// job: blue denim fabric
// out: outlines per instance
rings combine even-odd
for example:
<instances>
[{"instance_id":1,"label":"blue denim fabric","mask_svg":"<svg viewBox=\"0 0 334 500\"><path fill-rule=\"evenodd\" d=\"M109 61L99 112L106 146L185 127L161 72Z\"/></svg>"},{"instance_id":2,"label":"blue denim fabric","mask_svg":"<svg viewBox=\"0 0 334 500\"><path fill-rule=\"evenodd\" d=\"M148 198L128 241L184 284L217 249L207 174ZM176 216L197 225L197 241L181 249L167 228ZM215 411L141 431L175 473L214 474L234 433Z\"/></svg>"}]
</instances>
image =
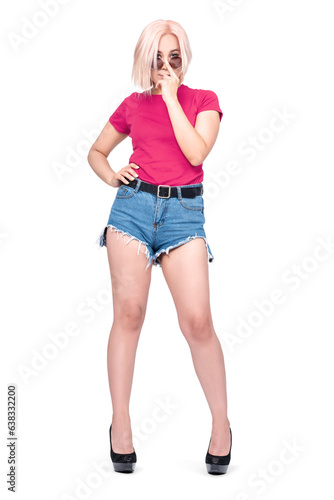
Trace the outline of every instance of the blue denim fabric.
<instances>
[{"instance_id":1,"label":"blue denim fabric","mask_svg":"<svg viewBox=\"0 0 334 500\"><path fill-rule=\"evenodd\" d=\"M205 222L203 194L200 194L193 198L182 198L180 187L204 186L202 183L182 186L177 186L178 197L160 198L153 194L139 190L141 179L136 179L137 183L135 188L124 184L119 187L112 205L107 223L96 241L100 247L106 246L106 232L108 227L132 238L125 243L127 244L133 239L138 240L138 256L141 244L146 245L147 269L151 263L161 267L158 257L161 253L166 252L183 244L194 238L203 238L206 244L208 258L208 262L212 262L214 257L209 246L203 226Z\"/></svg>"}]
</instances>

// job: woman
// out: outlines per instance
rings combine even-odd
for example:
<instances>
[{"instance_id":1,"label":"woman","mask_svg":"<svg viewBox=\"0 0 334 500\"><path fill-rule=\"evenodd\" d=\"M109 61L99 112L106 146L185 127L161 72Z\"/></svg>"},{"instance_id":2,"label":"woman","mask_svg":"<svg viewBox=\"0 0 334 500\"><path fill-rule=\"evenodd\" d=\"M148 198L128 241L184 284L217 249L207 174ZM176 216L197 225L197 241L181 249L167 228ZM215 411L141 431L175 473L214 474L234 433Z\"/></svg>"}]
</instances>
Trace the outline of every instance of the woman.
<instances>
[{"instance_id":1,"label":"woman","mask_svg":"<svg viewBox=\"0 0 334 500\"><path fill-rule=\"evenodd\" d=\"M132 78L144 91L140 93L134 92L123 101L111 116L88 154L88 162L96 174L105 182L117 190L107 223L99 237L98 245L107 247L112 286L114 319L109 338L107 359L109 383L113 408L112 423L109 428L110 452L115 472L133 472L137 458L133 447L129 407L136 350L145 315L151 276L152 264L161 268L175 303L180 327L189 345L195 370L205 394L212 416L211 437L205 460L207 471L213 474L225 474L229 464L232 437L227 412L225 369L222 348L214 329L210 310L208 264L214 260L204 232L203 175L202 165L216 141L222 114L216 94L210 90L192 89L182 83L192 57L189 41L183 28L175 21L158 20L149 24L143 31L135 48ZM112 170L107 160L110 152L129 135L132 139L133 151L128 164L117 172Z\"/></svg>"}]
</instances>

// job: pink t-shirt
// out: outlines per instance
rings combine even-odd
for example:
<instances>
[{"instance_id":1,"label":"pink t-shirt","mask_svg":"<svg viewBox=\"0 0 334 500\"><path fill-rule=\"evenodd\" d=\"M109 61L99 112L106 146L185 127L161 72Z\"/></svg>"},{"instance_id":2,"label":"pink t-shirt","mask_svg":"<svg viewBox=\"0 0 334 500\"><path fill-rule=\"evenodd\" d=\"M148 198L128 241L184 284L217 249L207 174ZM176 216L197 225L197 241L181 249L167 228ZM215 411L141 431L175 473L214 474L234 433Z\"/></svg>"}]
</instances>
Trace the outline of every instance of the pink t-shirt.
<instances>
[{"instance_id":1,"label":"pink t-shirt","mask_svg":"<svg viewBox=\"0 0 334 500\"><path fill-rule=\"evenodd\" d=\"M203 164L196 166L192 166L185 156L177 143L167 107L161 95L145 96L144 92L140 93L136 92L126 97L110 117L109 121L118 132L129 135L132 139L133 152L130 157L129 163L133 162L141 167L137 171L139 179L156 185L163 184L172 186L202 183L203 179ZM191 125L195 127L196 117L199 112L206 110L218 110L221 121L223 113L220 108L217 95L212 90L193 89L181 83L177 91L178 100Z\"/></svg>"}]
</instances>

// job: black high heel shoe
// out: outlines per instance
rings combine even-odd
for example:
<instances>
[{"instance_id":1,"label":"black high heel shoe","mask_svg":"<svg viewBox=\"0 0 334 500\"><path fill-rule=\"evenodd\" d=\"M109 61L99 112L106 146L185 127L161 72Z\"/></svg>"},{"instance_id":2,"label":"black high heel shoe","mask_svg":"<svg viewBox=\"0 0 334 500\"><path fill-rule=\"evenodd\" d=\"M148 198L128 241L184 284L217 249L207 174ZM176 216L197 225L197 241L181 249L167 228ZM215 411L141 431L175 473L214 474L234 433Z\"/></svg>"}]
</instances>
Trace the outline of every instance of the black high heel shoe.
<instances>
[{"instance_id":1,"label":"black high heel shoe","mask_svg":"<svg viewBox=\"0 0 334 500\"><path fill-rule=\"evenodd\" d=\"M137 460L135 449L132 453L123 454L115 453L112 448L111 437L111 429L112 425L111 424L109 429L110 447L110 454L113 465L115 471L118 472L130 473L134 471Z\"/></svg>"},{"instance_id":2,"label":"black high heel shoe","mask_svg":"<svg viewBox=\"0 0 334 500\"><path fill-rule=\"evenodd\" d=\"M231 456L232 438L232 433L230 427L230 435L231 439L230 448L228 455L223 456L213 455L207 451L205 461L208 474L213 474L217 475L226 473L229 465ZM210 449L211 437L210 439L208 450Z\"/></svg>"}]
</instances>

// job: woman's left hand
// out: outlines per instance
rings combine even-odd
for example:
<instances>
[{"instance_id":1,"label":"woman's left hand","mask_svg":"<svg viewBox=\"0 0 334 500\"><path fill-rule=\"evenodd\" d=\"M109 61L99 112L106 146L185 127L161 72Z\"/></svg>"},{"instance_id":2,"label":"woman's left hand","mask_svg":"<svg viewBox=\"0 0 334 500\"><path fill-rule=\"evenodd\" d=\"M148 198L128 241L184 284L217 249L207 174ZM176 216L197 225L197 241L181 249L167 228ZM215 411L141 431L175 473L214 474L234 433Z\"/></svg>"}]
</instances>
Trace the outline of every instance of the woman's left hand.
<instances>
[{"instance_id":1,"label":"woman's left hand","mask_svg":"<svg viewBox=\"0 0 334 500\"><path fill-rule=\"evenodd\" d=\"M180 81L173 69L171 67L167 60L166 63L170 76L166 76L157 81L155 88L157 89L161 86L162 97L165 102L172 100L177 100L177 92L180 82Z\"/></svg>"}]
</instances>

